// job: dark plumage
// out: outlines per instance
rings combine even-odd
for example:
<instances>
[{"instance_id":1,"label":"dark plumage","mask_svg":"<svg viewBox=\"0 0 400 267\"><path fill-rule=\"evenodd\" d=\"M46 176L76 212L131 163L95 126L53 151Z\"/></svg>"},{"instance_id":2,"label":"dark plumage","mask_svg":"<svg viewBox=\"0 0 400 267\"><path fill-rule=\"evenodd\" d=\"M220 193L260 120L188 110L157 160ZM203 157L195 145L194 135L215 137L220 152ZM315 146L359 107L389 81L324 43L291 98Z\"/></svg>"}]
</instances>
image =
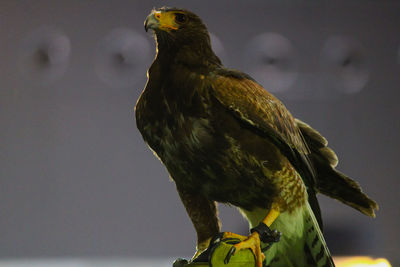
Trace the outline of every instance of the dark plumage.
<instances>
[{"instance_id":1,"label":"dark plumage","mask_svg":"<svg viewBox=\"0 0 400 267\"><path fill-rule=\"evenodd\" d=\"M320 192L337 199L370 216L374 216L375 202L368 198L354 181L335 170L337 158L334 152L328 147L325 139L316 131L306 124L293 118L284 105L245 73L225 68L212 50L207 29L198 16L189 11L175 8L163 8L152 11L145 23L145 28L154 30L157 43L157 56L148 71L148 82L136 105L136 118L137 126L146 142L166 167L176 186L182 200L198 234L198 250L204 249L208 244L208 240L220 230L216 207L216 201L238 206L253 226L260 221L273 204L282 212L273 226L283 233L283 240L271 248L267 254L267 261L276 256L270 266L284 266L295 259L300 266L306 266L309 261L313 262L310 266L333 266L330 256L318 227L315 223L314 213L321 225L318 203L315 194ZM303 264L300 255L305 254ZM314 211L309 210L308 201Z\"/></svg>"}]
</instances>

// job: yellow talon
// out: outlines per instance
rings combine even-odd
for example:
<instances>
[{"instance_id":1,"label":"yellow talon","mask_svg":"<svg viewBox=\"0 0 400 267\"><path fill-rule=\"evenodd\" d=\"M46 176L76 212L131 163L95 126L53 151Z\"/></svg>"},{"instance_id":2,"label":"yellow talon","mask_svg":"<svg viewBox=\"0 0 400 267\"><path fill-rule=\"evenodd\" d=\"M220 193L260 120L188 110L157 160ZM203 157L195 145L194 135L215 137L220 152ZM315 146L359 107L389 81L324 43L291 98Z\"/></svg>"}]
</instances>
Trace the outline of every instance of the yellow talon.
<instances>
[{"instance_id":1,"label":"yellow talon","mask_svg":"<svg viewBox=\"0 0 400 267\"><path fill-rule=\"evenodd\" d=\"M243 236L233 233L229 232L225 232L223 238L235 238L241 240L241 242L234 245L233 246L231 250L229 252L224 261L225 264L227 264L232 256L234 255L236 251L239 251L245 249L250 249L253 253L255 257L256 265L256 267L262 267L262 264L265 258L265 255L261 252L260 239L258 233L253 233L247 237L248 236Z\"/></svg>"},{"instance_id":2,"label":"yellow talon","mask_svg":"<svg viewBox=\"0 0 400 267\"><path fill-rule=\"evenodd\" d=\"M229 232L224 232L223 239L231 238L238 239L241 241L243 241L249 237L241 235L235 233Z\"/></svg>"},{"instance_id":3,"label":"yellow talon","mask_svg":"<svg viewBox=\"0 0 400 267\"><path fill-rule=\"evenodd\" d=\"M239 243L234 245L234 246L237 251L249 248L253 253L255 255L256 267L262 267L262 264L265 258L265 256L261 251L260 241L259 234L257 233L252 233L247 239Z\"/></svg>"},{"instance_id":4,"label":"yellow talon","mask_svg":"<svg viewBox=\"0 0 400 267\"><path fill-rule=\"evenodd\" d=\"M239 235L229 232L225 232L224 238L236 238L240 240L240 243L235 244L229 252L225 259L225 264L227 264L232 256L234 255L236 251L245 249L249 249L254 253L256 263L256 267L262 267L262 264L265 259L265 255L261 252L261 243L259 234L256 232L254 232L247 237ZM273 206L270 211L267 215L262 222L269 227L276 219L280 215L279 209Z\"/></svg>"},{"instance_id":5,"label":"yellow talon","mask_svg":"<svg viewBox=\"0 0 400 267\"><path fill-rule=\"evenodd\" d=\"M196 249L196 251L194 255L192 256L191 261L192 261L198 257L201 253L207 249L209 245L212 238L211 237L197 244Z\"/></svg>"}]
</instances>

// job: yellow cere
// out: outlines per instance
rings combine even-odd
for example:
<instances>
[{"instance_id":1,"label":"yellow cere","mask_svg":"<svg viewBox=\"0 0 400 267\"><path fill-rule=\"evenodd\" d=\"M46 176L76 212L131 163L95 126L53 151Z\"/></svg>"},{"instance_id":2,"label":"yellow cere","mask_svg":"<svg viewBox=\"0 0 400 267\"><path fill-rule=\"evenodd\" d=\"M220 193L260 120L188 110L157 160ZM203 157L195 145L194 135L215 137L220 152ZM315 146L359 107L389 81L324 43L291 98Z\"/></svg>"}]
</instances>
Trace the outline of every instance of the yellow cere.
<instances>
[{"instance_id":1,"label":"yellow cere","mask_svg":"<svg viewBox=\"0 0 400 267\"><path fill-rule=\"evenodd\" d=\"M178 28L174 20L175 18L175 14L174 16L173 12L167 12L155 11L154 13L154 17L158 20L160 24L159 28L163 30L177 30Z\"/></svg>"},{"instance_id":2,"label":"yellow cere","mask_svg":"<svg viewBox=\"0 0 400 267\"><path fill-rule=\"evenodd\" d=\"M383 258L379 258L375 259L370 257L364 256L355 256L353 257L334 257L334 260L336 267L392 267L392 266L389 262L389 261Z\"/></svg>"}]
</instances>

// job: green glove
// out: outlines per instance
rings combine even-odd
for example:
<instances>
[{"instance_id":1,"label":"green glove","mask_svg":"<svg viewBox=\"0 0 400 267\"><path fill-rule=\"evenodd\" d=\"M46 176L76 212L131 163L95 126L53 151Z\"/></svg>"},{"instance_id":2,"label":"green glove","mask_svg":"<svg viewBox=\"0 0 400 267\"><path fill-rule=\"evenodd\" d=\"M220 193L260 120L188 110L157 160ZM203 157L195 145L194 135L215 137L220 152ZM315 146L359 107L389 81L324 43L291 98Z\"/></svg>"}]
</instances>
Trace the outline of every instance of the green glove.
<instances>
[{"instance_id":1,"label":"green glove","mask_svg":"<svg viewBox=\"0 0 400 267\"><path fill-rule=\"evenodd\" d=\"M225 264L224 261L226 256L234 244L241 242L239 239L223 239L218 242L211 242L210 247L204 252L209 254L208 258L208 262L189 262L184 259L178 259L174 262L173 267L248 267L255 266L255 257L250 249L241 250L236 252L230 259L228 264Z\"/></svg>"}]
</instances>

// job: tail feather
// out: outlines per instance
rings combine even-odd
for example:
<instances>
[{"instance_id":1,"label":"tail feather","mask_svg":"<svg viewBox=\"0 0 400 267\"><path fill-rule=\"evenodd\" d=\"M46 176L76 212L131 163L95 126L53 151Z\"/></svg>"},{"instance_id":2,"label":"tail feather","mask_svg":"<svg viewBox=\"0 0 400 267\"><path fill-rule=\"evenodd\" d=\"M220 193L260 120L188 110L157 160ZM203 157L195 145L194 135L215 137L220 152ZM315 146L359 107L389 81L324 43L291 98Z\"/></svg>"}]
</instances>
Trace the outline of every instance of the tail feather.
<instances>
[{"instance_id":1,"label":"tail feather","mask_svg":"<svg viewBox=\"0 0 400 267\"><path fill-rule=\"evenodd\" d=\"M312 211L310 206L307 204L304 220L305 237L304 250L306 257L308 266L327 267L331 267L335 266L332 259L331 255L329 251L322 233L318 226L318 223Z\"/></svg>"},{"instance_id":2,"label":"tail feather","mask_svg":"<svg viewBox=\"0 0 400 267\"><path fill-rule=\"evenodd\" d=\"M379 208L378 204L373 200L363 193L358 183L336 170L330 167L320 163L321 164L315 164L320 177L317 181L317 187L320 193L322 193L354 208L358 210L364 214L375 218L375 210L378 210Z\"/></svg>"},{"instance_id":3,"label":"tail feather","mask_svg":"<svg viewBox=\"0 0 400 267\"><path fill-rule=\"evenodd\" d=\"M306 142L310 149L311 153L309 157L315 170L316 176L316 187L317 191L330 197L338 200L358 210L368 216L375 217L375 210L379 209L377 203L366 195L362 190L358 183L335 169L338 163L338 159L334 151L328 147L328 142L320 133L305 123L297 119L296 121Z\"/></svg>"}]
</instances>

